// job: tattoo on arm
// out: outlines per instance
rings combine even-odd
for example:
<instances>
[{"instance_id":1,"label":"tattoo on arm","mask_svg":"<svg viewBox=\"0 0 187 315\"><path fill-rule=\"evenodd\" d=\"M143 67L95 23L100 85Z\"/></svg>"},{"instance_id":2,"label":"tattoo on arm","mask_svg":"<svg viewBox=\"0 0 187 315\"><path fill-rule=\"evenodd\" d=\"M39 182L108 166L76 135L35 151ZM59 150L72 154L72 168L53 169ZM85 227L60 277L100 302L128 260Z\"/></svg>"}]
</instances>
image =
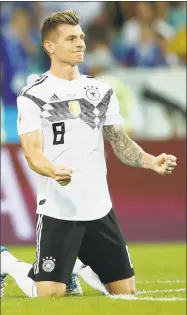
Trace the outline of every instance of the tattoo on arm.
<instances>
[{"instance_id":1,"label":"tattoo on arm","mask_svg":"<svg viewBox=\"0 0 187 315\"><path fill-rule=\"evenodd\" d=\"M134 141L130 139L126 133L124 131L123 126L119 125L109 125L103 127L103 133L105 137L109 140L113 148L115 154L123 163L131 166L140 167L144 167L144 163L143 158L145 154L145 153L141 147L137 145Z\"/></svg>"}]
</instances>

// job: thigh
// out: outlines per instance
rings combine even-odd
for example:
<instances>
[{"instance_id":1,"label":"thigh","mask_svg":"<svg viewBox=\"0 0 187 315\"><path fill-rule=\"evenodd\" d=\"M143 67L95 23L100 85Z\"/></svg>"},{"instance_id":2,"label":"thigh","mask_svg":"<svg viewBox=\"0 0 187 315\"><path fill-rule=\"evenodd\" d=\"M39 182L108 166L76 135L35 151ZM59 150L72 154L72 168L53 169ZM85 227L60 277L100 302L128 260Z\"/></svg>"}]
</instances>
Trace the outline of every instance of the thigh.
<instances>
[{"instance_id":1,"label":"thigh","mask_svg":"<svg viewBox=\"0 0 187 315\"><path fill-rule=\"evenodd\" d=\"M113 210L113 208L106 217L101 219L93 221L87 223L87 227L86 231L79 253L79 257L81 261L85 264L89 265L98 275L103 284L107 284L124 279L128 279L134 276L134 272L128 249L122 232Z\"/></svg>"},{"instance_id":2,"label":"thigh","mask_svg":"<svg viewBox=\"0 0 187 315\"><path fill-rule=\"evenodd\" d=\"M85 227L83 223L75 221L65 221L42 215L38 215L37 219L36 236L37 241L36 256L36 261L33 267L34 280L37 282L44 281L50 281L68 284L70 280L71 275L78 253L85 231ZM33 279L32 272L28 275Z\"/></svg>"}]
</instances>

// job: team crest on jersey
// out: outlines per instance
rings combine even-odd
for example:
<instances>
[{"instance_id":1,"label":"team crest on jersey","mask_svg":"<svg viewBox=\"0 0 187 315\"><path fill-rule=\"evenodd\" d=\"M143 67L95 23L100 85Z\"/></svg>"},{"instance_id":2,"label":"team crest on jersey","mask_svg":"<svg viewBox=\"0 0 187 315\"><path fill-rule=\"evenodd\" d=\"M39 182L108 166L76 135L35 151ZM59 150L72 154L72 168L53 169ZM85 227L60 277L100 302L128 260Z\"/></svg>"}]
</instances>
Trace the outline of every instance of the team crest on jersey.
<instances>
[{"instance_id":1,"label":"team crest on jersey","mask_svg":"<svg viewBox=\"0 0 187 315\"><path fill-rule=\"evenodd\" d=\"M94 101L98 101L100 99L100 95L98 91L98 90L97 86L95 89L92 85L90 88L89 86L87 90L86 91L86 95L89 100Z\"/></svg>"},{"instance_id":2,"label":"team crest on jersey","mask_svg":"<svg viewBox=\"0 0 187 315\"><path fill-rule=\"evenodd\" d=\"M47 258L43 258L43 260L42 269L46 272L51 272L53 271L55 267L55 263L56 259L53 259L51 256L50 258L46 257Z\"/></svg>"},{"instance_id":3,"label":"team crest on jersey","mask_svg":"<svg viewBox=\"0 0 187 315\"><path fill-rule=\"evenodd\" d=\"M74 117L78 117L80 115L81 111L81 109L79 101L69 101L68 103L69 107L69 111Z\"/></svg>"}]
</instances>

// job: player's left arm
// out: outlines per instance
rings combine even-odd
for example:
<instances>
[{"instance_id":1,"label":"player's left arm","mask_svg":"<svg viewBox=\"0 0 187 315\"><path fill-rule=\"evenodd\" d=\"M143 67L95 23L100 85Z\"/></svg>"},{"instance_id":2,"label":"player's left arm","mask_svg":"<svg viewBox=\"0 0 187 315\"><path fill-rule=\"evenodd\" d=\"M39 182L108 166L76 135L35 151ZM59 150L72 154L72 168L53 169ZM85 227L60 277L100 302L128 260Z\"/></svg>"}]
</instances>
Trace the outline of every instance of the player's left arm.
<instances>
[{"instance_id":1,"label":"player's left arm","mask_svg":"<svg viewBox=\"0 0 187 315\"><path fill-rule=\"evenodd\" d=\"M108 139L111 144L115 154L123 163L131 166L154 170L156 172L161 175L170 175L176 167L177 163L176 164L177 158L174 156L163 153L158 156L153 156L145 152L138 144L128 137L124 130L124 126L117 124L112 125L103 125L103 132L104 136Z\"/></svg>"}]
</instances>

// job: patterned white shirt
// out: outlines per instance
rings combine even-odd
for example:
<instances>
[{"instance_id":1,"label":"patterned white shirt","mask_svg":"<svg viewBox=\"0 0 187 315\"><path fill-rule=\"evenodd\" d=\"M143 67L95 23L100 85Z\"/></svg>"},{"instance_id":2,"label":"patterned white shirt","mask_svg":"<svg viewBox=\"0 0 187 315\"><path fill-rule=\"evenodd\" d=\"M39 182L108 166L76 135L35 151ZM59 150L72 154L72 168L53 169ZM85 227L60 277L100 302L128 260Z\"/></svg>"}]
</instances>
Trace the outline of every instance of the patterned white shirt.
<instances>
[{"instance_id":1,"label":"patterned white shirt","mask_svg":"<svg viewBox=\"0 0 187 315\"><path fill-rule=\"evenodd\" d=\"M24 88L19 95L17 99L18 113L18 119L17 123L19 135L36 130L42 130L43 138L43 154L54 164L58 166L64 166L72 168L73 172L71 183L66 186L62 186L52 178L37 174L37 213L60 219L69 220L87 221L102 218L109 212L112 206L106 176L107 173L104 152L104 144L102 131L103 125L123 124L123 120L119 113L119 105L115 95L110 87L103 81L88 76L80 75L78 79L69 81L53 76L49 71L41 76L31 85Z\"/></svg>"}]
</instances>

